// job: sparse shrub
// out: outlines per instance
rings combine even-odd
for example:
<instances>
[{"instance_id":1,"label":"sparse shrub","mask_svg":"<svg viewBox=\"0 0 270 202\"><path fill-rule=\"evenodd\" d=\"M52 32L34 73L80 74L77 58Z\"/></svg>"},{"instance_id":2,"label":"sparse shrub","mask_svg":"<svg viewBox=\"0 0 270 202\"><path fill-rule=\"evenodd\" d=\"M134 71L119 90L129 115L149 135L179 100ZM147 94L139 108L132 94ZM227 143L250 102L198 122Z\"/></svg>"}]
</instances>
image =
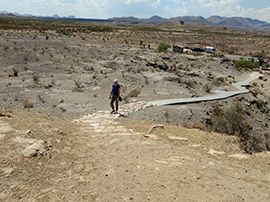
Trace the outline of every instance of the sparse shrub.
<instances>
[{"instance_id":1,"label":"sparse shrub","mask_svg":"<svg viewBox=\"0 0 270 202\"><path fill-rule=\"evenodd\" d=\"M257 108L262 109L264 107L265 103L263 100L259 99L257 100L255 100L255 105L256 103Z\"/></svg>"},{"instance_id":2,"label":"sparse shrub","mask_svg":"<svg viewBox=\"0 0 270 202\"><path fill-rule=\"evenodd\" d=\"M259 67L259 63L258 62L254 62L246 60L237 60L239 61L235 61L234 64L235 64L237 68L252 69L257 68Z\"/></svg>"},{"instance_id":3,"label":"sparse shrub","mask_svg":"<svg viewBox=\"0 0 270 202\"><path fill-rule=\"evenodd\" d=\"M30 100L26 98L25 97L22 101L23 108L33 108L34 107L34 103Z\"/></svg>"},{"instance_id":4,"label":"sparse shrub","mask_svg":"<svg viewBox=\"0 0 270 202\"><path fill-rule=\"evenodd\" d=\"M123 99L125 102L128 102L129 99L133 97L137 97L141 92L141 88L136 88L132 90L127 94L129 95L124 96Z\"/></svg>"},{"instance_id":5,"label":"sparse shrub","mask_svg":"<svg viewBox=\"0 0 270 202\"><path fill-rule=\"evenodd\" d=\"M230 54L234 54L236 52L233 50L229 50L228 53Z\"/></svg>"},{"instance_id":6,"label":"sparse shrub","mask_svg":"<svg viewBox=\"0 0 270 202\"><path fill-rule=\"evenodd\" d=\"M18 77L19 70L15 68L11 69L13 70L13 75L16 77Z\"/></svg>"},{"instance_id":7,"label":"sparse shrub","mask_svg":"<svg viewBox=\"0 0 270 202\"><path fill-rule=\"evenodd\" d=\"M190 88L194 88L195 86L196 84L197 86L197 81L192 79L187 79L189 80L184 80L183 82L186 86Z\"/></svg>"},{"instance_id":8,"label":"sparse shrub","mask_svg":"<svg viewBox=\"0 0 270 202\"><path fill-rule=\"evenodd\" d=\"M62 107L60 107L60 109L62 112L66 112L68 110L66 108Z\"/></svg>"},{"instance_id":9,"label":"sparse shrub","mask_svg":"<svg viewBox=\"0 0 270 202\"><path fill-rule=\"evenodd\" d=\"M40 76L36 74L34 76L33 74L33 78L32 76L34 82L37 84L38 84L40 80Z\"/></svg>"},{"instance_id":10,"label":"sparse shrub","mask_svg":"<svg viewBox=\"0 0 270 202\"><path fill-rule=\"evenodd\" d=\"M167 52L168 48L170 48L170 45L164 43L160 43L157 49L159 53L160 52Z\"/></svg>"},{"instance_id":11,"label":"sparse shrub","mask_svg":"<svg viewBox=\"0 0 270 202\"><path fill-rule=\"evenodd\" d=\"M210 92L212 89L212 85L211 85L208 83L204 85L203 88L205 91L205 92L210 93Z\"/></svg>"},{"instance_id":12,"label":"sparse shrub","mask_svg":"<svg viewBox=\"0 0 270 202\"><path fill-rule=\"evenodd\" d=\"M215 53L210 55L212 57L216 57L223 58L225 56L223 54Z\"/></svg>"},{"instance_id":13,"label":"sparse shrub","mask_svg":"<svg viewBox=\"0 0 270 202\"><path fill-rule=\"evenodd\" d=\"M258 97L256 96L260 93L258 89L257 88L253 88L255 89L250 90L250 92L254 97Z\"/></svg>"},{"instance_id":14,"label":"sparse shrub","mask_svg":"<svg viewBox=\"0 0 270 202\"><path fill-rule=\"evenodd\" d=\"M248 141L249 137L249 133L252 129L252 126L247 123L245 119L245 113L243 109L240 104L236 103L236 104L231 107L232 108L223 109L220 107L216 105L213 106L213 112L209 122L208 122L207 126L212 130L216 132L223 133L230 135L234 135L239 137L241 144L242 148L247 152L250 152L250 146Z\"/></svg>"},{"instance_id":15,"label":"sparse shrub","mask_svg":"<svg viewBox=\"0 0 270 202\"><path fill-rule=\"evenodd\" d=\"M252 57L257 57L255 58L264 57L264 53L262 52L257 52L253 54L252 53Z\"/></svg>"},{"instance_id":16,"label":"sparse shrub","mask_svg":"<svg viewBox=\"0 0 270 202\"><path fill-rule=\"evenodd\" d=\"M165 118L168 119L169 119L170 115L169 117L169 114L167 110L164 115Z\"/></svg>"},{"instance_id":17,"label":"sparse shrub","mask_svg":"<svg viewBox=\"0 0 270 202\"><path fill-rule=\"evenodd\" d=\"M217 86L217 87L221 86L225 84L225 79L222 77L217 77L219 78L215 78L213 81L213 85Z\"/></svg>"},{"instance_id":18,"label":"sparse shrub","mask_svg":"<svg viewBox=\"0 0 270 202\"><path fill-rule=\"evenodd\" d=\"M186 53L189 55L198 56L202 56L203 54L199 52L193 52L191 53Z\"/></svg>"},{"instance_id":19,"label":"sparse shrub","mask_svg":"<svg viewBox=\"0 0 270 202\"><path fill-rule=\"evenodd\" d=\"M147 85L149 85L149 80L147 76L144 76L146 86Z\"/></svg>"},{"instance_id":20,"label":"sparse shrub","mask_svg":"<svg viewBox=\"0 0 270 202\"><path fill-rule=\"evenodd\" d=\"M45 103L45 102L44 98L40 95L39 94L38 98L41 103Z\"/></svg>"},{"instance_id":21,"label":"sparse shrub","mask_svg":"<svg viewBox=\"0 0 270 202\"><path fill-rule=\"evenodd\" d=\"M240 104L236 104L230 108L226 109L225 110L217 106L218 105L213 106L213 113L211 118L214 124L213 127L215 131L228 134L229 135L233 135L246 133L247 131L244 115L244 113L243 109Z\"/></svg>"},{"instance_id":22,"label":"sparse shrub","mask_svg":"<svg viewBox=\"0 0 270 202\"><path fill-rule=\"evenodd\" d=\"M83 90L83 86L80 80L78 79L79 80L74 80L74 82L76 86L73 90L73 91L82 92Z\"/></svg>"}]
</instances>

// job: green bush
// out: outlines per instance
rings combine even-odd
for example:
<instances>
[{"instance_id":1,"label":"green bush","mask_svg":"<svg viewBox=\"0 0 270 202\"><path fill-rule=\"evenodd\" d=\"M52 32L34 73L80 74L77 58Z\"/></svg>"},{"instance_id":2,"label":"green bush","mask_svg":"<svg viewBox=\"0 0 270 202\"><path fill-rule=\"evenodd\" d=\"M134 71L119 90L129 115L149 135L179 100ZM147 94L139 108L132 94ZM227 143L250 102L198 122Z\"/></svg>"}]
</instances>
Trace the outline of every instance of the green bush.
<instances>
[{"instance_id":1,"label":"green bush","mask_svg":"<svg viewBox=\"0 0 270 202\"><path fill-rule=\"evenodd\" d=\"M250 131L252 130L252 126L247 123L245 119L245 113L243 109L240 104L237 103L231 107L226 109L222 109L222 108L216 105L214 105L212 110L213 112L211 116L210 120L207 125L210 129L216 132L223 133L230 135L233 135L238 136L241 143L241 147L247 152L250 152L249 135Z\"/></svg>"},{"instance_id":2,"label":"green bush","mask_svg":"<svg viewBox=\"0 0 270 202\"><path fill-rule=\"evenodd\" d=\"M189 55L198 56L202 56L203 54L199 52L194 52L192 53L186 53Z\"/></svg>"},{"instance_id":3,"label":"green bush","mask_svg":"<svg viewBox=\"0 0 270 202\"><path fill-rule=\"evenodd\" d=\"M215 53L210 55L212 57L216 57L223 58L225 56L223 54Z\"/></svg>"},{"instance_id":4,"label":"green bush","mask_svg":"<svg viewBox=\"0 0 270 202\"><path fill-rule=\"evenodd\" d=\"M229 50L228 53L230 54L234 54L236 52L233 50Z\"/></svg>"},{"instance_id":5,"label":"green bush","mask_svg":"<svg viewBox=\"0 0 270 202\"><path fill-rule=\"evenodd\" d=\"M170 45L164 43L160 43L157 49L159 53L160 52L167 52L168 48L170 48Z\"/></svg>"},{"instance_id":6,"label":"green bush","mask_svg":"<svg viewBox=\"0 0 270 202\"><path fill-rule=\"evenodd\" d=\"M262 52L257 52L253 54L252 57L257 57L255 58L264 57L264 53Z\"/></svg>"},{"instance_id":7,"label":"green bush","mask_svg":"<svg viewBox=\"0 0 270 202\"><path fill-rule=\"evenodd\" d=\"M235 64L237 68L252 69L257 68L259 67L259 63L258 62L254 62L246 60L237 60L239 61L235 61L234 64Z\"/></svg>"}]
</instances>

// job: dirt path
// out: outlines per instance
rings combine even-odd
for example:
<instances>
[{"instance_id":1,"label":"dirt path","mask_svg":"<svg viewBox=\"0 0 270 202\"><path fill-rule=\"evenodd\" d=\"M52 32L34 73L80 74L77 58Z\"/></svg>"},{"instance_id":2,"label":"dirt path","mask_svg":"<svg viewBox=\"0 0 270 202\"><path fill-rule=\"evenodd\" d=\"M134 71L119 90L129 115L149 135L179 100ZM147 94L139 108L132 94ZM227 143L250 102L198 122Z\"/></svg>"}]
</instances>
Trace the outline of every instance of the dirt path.
<instances>
[{"instance_id":1,"label":"dirt path","mask_svg":"<svg viewBox=\"0 0 270 202\"><path fill-rule=\"evenodd\" d=\"M270 176L266 168L270 166L265 164L269 157L269 153L264 156L249 156L240 152L235 142L233 143L228 137L215 134L208 134L202 131L185 129L172 126L165 126L165 129L159 129L149 134L147 132L151 124L143 122L119 122L115 121L117 116L109 114L109 111L101 111L84 117L74 122L80 125L81 130L77 135L81 138L84 133L84 141L91 149L91 162L95 162L95 172L81 177L91 185L91 189L96 201L209 201L216 201L220 200L233 201L267 201L270 199L269 184Z\"/></svg>"}]
</instances>

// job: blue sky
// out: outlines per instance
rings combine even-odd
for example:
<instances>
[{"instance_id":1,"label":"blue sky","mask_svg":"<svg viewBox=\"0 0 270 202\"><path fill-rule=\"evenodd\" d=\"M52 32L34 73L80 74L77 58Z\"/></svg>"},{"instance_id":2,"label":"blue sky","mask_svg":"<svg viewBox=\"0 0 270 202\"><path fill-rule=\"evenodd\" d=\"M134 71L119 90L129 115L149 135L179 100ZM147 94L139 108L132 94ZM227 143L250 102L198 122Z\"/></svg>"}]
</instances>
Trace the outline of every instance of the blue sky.
<instances>
[{"instance_id":1,"label":"blue sky","mask_svg":"<svg viewBox=\"0 0 270 202\"><path fill-rule=\"evenodd\" d=\"M170 17L183 16L188 15L208 17L215 15L226 17L238 16L241 17L248 17L263 20L270 23L270 0L0 0L0 11L6 10L12 12L18 12L23 14L30 13L34 15L42 15L44 16L57 14L61 16L75 15L76 17L89 18L100 18L105 19L111 17L133 16L143 18L147 18L156 15L169 18Z\"/></svg>"}]
</instances>

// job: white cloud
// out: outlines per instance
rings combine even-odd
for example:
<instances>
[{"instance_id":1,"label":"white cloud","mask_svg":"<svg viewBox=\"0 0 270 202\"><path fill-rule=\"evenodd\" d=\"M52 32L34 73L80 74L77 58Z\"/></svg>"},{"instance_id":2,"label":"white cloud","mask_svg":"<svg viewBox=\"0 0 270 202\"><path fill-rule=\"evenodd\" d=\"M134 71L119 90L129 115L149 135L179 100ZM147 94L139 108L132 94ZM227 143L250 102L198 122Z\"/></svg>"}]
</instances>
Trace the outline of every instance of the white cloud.
<instances>
[{"instance_id":1,"label":"white cloud","mask_svg":"<svg viewBox=\"0 0 270 202\"><path fill-rule=\"evenodd\" d=\"M156 0L156 1L152 3L153 10L154 9L158 9L158 8L161 4L161 0Z\"/></svg>"},{"instance_id":2,"label":"white cloud","mask_svg":"<svg viewBox=\"0 0 270 202\"><path fill-rule=\"evenodd\" d=\"M125 4L126 2L126 4L137 3L148 2L152 0L126 0Z\"/></svg>"},{"instance_id":3,"label":"white cloud","mask_svg":"<svg viewBox=\"0 0 270 202\"><path fill-rule=\"evenodd\" d=\"M245 8L240 4L246 3L244 2L248 0L219 0L221 1L213 0L195 0L204 12L205 14L208 13L208 16L213 15L217 15L231 17L239 16L240 17L247 17L254 18L270 22L270 7L257 10L253 8ZM176 1L178 0L173 0Z\"/></svg>"},{"instance_id":4,"label":"white cloud","mask_svg":"<svg viewBox=\"0 0 270 202\"><path fill-rule=\"evenodd\" d=\"M74 15L77 17L94 18L105 18L117 16L130 16L132 15L136 17L149 17L153 15L159 15L163 17L172 17L184 15L191 15L208 17L212 15L217 15L230 17L235 16L254 18L270 22L270 7L269 0L260 0L260 6L254 7L257 3L250 0L7 0L0 0L0 10L6 10L11 12L28 13L36 15L52 15L57 13L61 16Z\"/></svg>"},{"instance_id":5,"label":"white cloud","mask_svg":"<svg viewBox=\"0 0 270 202\"><path fill-rule=\"evenodd\" d=\"M256 10L252 8L245 10L242 11L242 13L239 13L239 16L245 17L249 16L247 17L258 19L265 21L270 22L270 7L266 7L268 8L264 8L262 9Z\"/></svg>"}]
</instances>

